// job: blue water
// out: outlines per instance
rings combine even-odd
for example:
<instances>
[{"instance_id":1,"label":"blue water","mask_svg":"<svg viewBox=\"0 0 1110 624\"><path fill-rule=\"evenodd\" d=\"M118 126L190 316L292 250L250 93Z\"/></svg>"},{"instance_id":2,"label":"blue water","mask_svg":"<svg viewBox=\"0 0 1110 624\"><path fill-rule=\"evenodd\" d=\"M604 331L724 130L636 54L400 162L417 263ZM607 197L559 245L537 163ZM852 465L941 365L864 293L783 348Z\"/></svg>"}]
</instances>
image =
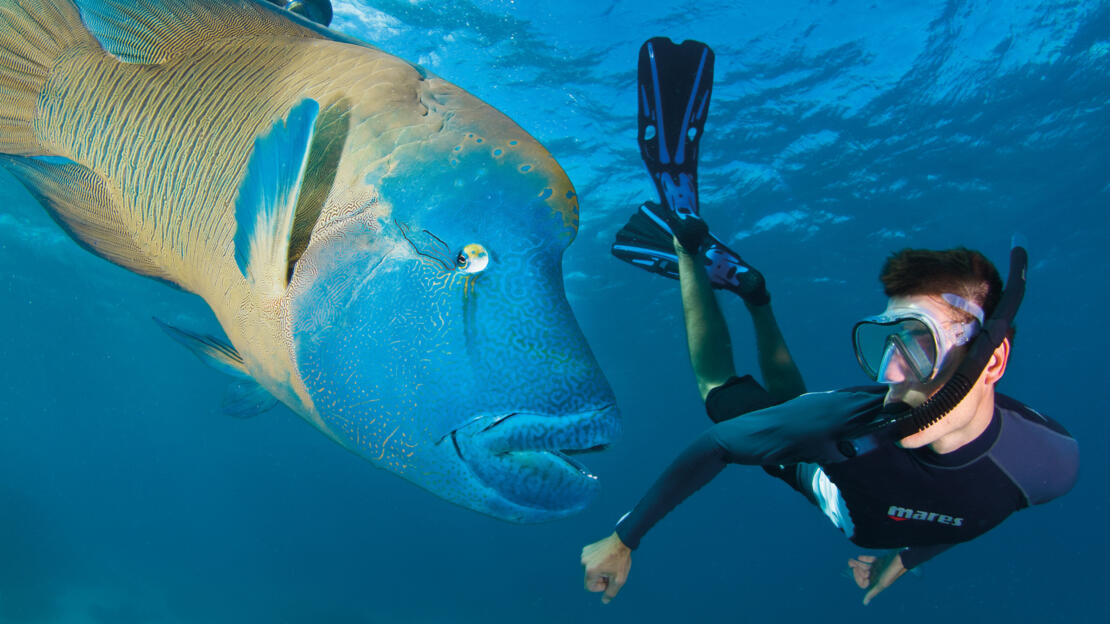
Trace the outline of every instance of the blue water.
<instances>
[{"instance_id":1,"label":"blue water","mask_svg":"<svg viewBox=\"0 0 1110 624\"><path fill-rule=\"evenodd\" d=\"M226 382L162 334L149 317L211 329L215 322L198 300L128 273L78 249L7 175L0 178L0 591L0 623L631 622L713 621L1102 622L1110 470L1097 444L1110 433L1104 401L1110 188L1110 3L1097 1L752 2L560 1L336 2L336 27L423 65L500 108L547 145L577 185L583 225L565 260L568 296L617 395L625 420L625 438L588 464L604 481L600 498L579 516L546 525L514 526L452 506L348 454L283 408L245 422L221 415L218 405ZM940 556L863 608L845 563L857 550L798 495L753 469L731 468L650 532L635 555L630 582L615 602L605 607L581 589L580 547L605 535L682 446L706 425L686 358L676 286L613 260L607 246L634 207L653 193L635 148L635 61L640 42L654 35L705 40L717 51L717 79L701 167L703 213L714 231L766 273L782 327L812 390L863 382L848 343L852 321L884 306L875 275L884 256L901 247L975 246L1004 268L1011 233L1025 234L1032 261L1017 343L1001 389L1061 421L1081 441L1082 465L1079 485L1063 499L1018 513L992 533ZM753 341L743 305L723 297L740 370L754 370Z\"/></svg>"}]
</instances>

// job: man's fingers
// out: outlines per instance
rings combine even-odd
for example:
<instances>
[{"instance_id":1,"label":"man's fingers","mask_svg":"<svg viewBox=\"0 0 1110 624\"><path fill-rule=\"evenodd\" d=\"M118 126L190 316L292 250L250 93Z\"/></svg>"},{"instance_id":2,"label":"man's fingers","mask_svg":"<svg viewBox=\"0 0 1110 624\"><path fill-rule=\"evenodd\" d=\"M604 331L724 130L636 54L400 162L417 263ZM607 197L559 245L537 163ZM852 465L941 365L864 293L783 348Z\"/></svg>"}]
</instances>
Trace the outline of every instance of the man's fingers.
<instances>
[{"instance_id":1,"label":"man's fingers","mask_svg":"<svg viewBox=\"0 0 1110 624\"><path fill-rule=\"evenodd\" d=\"M900 576L901 571L894 567L888 564L877 576L874 580L874 584L864 597L863 604L866 605L876 596L882 591L891 585Z\"/></svg>"},{"instance_id":2,"label":"man's fingers","mask_svg":"<svg viewBox=\"0 0 1110 624\"><path fill-rule=\"evenodd\" d=\"M593 575L587 574L585 581L585 588L591 592L597 592L604 591L607 587L609 583L609 579L607 575L601 574L597 574Z\"/></svg>"},{"instance_id":3,"label":"man's fingers","mask_svg":"<svg viewBox=\"0 0 1110 624\"><path fill-rule=\"evenodd\" d=\"M582 551L581 561L585 568L585 585L587 590L593 592L605 591L601 602L608 603L616 596L626 581L631 563L630 550L620 539L615 532L608 537L585 547Z\"/></svg>"},{"instance_id":4,"label":"man's fingers","mask_svg":"<svg viewBox=\"0 0 1110 624\"><path fill-rule=\"evenodd\" d=\"M866 589L870 584L870 565L854 560L850 560L849 565L851 569L853 577L859 588Z\"/></svg>"},{"instance_id":5,"label":"man's fingers","mask_svg":"<svg viewBox=\"0 0 1110 624\"><path fill-rule=\"evenodd\" d=\"M887 586L880 584L876 584L873 588L866 593L863 599L863 605L868 605L874 597L880 593Z\"/></svg>"},{"instance_id":6,"label":"man's fingers","mask_svg":"<svg viewBox=\"0 0 1110 624\"><path fill-rule=\"evenodd\" d=\"M626 579L623 576L611 579L607 579L608 587L602 597L602 603L607 604L617 595L623 586Z\"/></svg>"},{"instance_id":7,"label":"man's fingers","mask_svg":"<svg viewBox=\"0 0 1110 624\"><path fill-rule=\"evenodd\" d=\"M898 553L894 552L880 558L872 555L862 555L848 562L858 586L862 589L867 589L863 599L863 604L867 605L881 592L901 576L905 571Z\"/></svg>"}]
</instances>

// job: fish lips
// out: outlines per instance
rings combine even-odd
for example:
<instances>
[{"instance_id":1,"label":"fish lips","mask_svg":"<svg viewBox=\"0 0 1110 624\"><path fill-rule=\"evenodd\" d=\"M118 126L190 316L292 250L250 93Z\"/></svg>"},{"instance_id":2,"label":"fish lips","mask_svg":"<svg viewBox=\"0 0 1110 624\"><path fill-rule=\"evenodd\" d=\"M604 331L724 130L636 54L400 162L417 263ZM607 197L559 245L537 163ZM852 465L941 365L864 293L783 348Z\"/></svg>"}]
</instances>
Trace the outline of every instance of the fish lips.
<instances>
[{"instance_id":1,"label":"fish lips","mask_svg":"<svg viewBox=\"0 0 1110 624\"><path fill-rule=\"evenodd\" d=\"M554 415L529 412L511 412L479 416L443 437L440 444L451 444L464 465L484 484L503 498L507 508L517 508L518 512L509 514L519 521L543 521L567 516L583 509L595 496L599 488L598 478L571 456L602 450L619 436L621 427L618 410L613 404L566 415Z\"/></svg>"}]
</instances>

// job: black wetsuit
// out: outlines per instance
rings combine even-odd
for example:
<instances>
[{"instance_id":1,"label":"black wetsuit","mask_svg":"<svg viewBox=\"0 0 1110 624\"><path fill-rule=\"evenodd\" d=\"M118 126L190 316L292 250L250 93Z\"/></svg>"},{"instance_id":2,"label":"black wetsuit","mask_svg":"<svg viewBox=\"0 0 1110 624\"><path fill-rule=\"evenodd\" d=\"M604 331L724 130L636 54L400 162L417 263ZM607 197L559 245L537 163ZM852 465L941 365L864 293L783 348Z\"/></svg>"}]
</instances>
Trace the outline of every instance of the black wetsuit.
<instances>
[{"instance_id":1,"label":"black wetsuit","mask_svg":"<svg viewBox=\"0 0 1110 624\"><path fill-rule=\"evenodd\" d=\"M715 424L684 450L616 529L621 541L635 549L643 535L670 510L709 481L729 463L760 465L816 502L811 485L800 482L802 462L817 464L837 488L846 505L853 525L852 542L864 548L909 548L901 553L903 565L910 569L957 543L968 541L995 527L1014 511L1060 497L1074 485L1078 472L1078 444L1062 426L1008 397L996 394L994 416L986 431L973 441L951 453L939 455L927 448L908 450L889 442L860 457L846 459L835 446L841 434L872 418L881 407L885 386L804 395L775 407L752 377L734 378L709 394L705 405Z\"/></svg>"}]
</instances>

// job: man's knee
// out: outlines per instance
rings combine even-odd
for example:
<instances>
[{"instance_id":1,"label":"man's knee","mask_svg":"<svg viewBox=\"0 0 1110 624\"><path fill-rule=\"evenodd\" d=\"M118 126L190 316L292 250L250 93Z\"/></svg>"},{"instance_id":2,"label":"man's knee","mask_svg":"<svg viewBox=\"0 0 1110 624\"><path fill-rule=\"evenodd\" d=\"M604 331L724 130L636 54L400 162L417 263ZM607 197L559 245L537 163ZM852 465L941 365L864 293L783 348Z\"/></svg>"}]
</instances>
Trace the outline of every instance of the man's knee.
<instances>
[{"instance_id":1,"label":"man's knee","mask_svg":"<svg viewBox=\"0 0 1110 624\"><path fill-rule=\"evenodd\" d=\"M707 413L715 423L723 422L744 414L770 407L779 403L752 376L746 375L742 377L733 377L707 390L704 395Z\"/></svg>"}]
</instances>

